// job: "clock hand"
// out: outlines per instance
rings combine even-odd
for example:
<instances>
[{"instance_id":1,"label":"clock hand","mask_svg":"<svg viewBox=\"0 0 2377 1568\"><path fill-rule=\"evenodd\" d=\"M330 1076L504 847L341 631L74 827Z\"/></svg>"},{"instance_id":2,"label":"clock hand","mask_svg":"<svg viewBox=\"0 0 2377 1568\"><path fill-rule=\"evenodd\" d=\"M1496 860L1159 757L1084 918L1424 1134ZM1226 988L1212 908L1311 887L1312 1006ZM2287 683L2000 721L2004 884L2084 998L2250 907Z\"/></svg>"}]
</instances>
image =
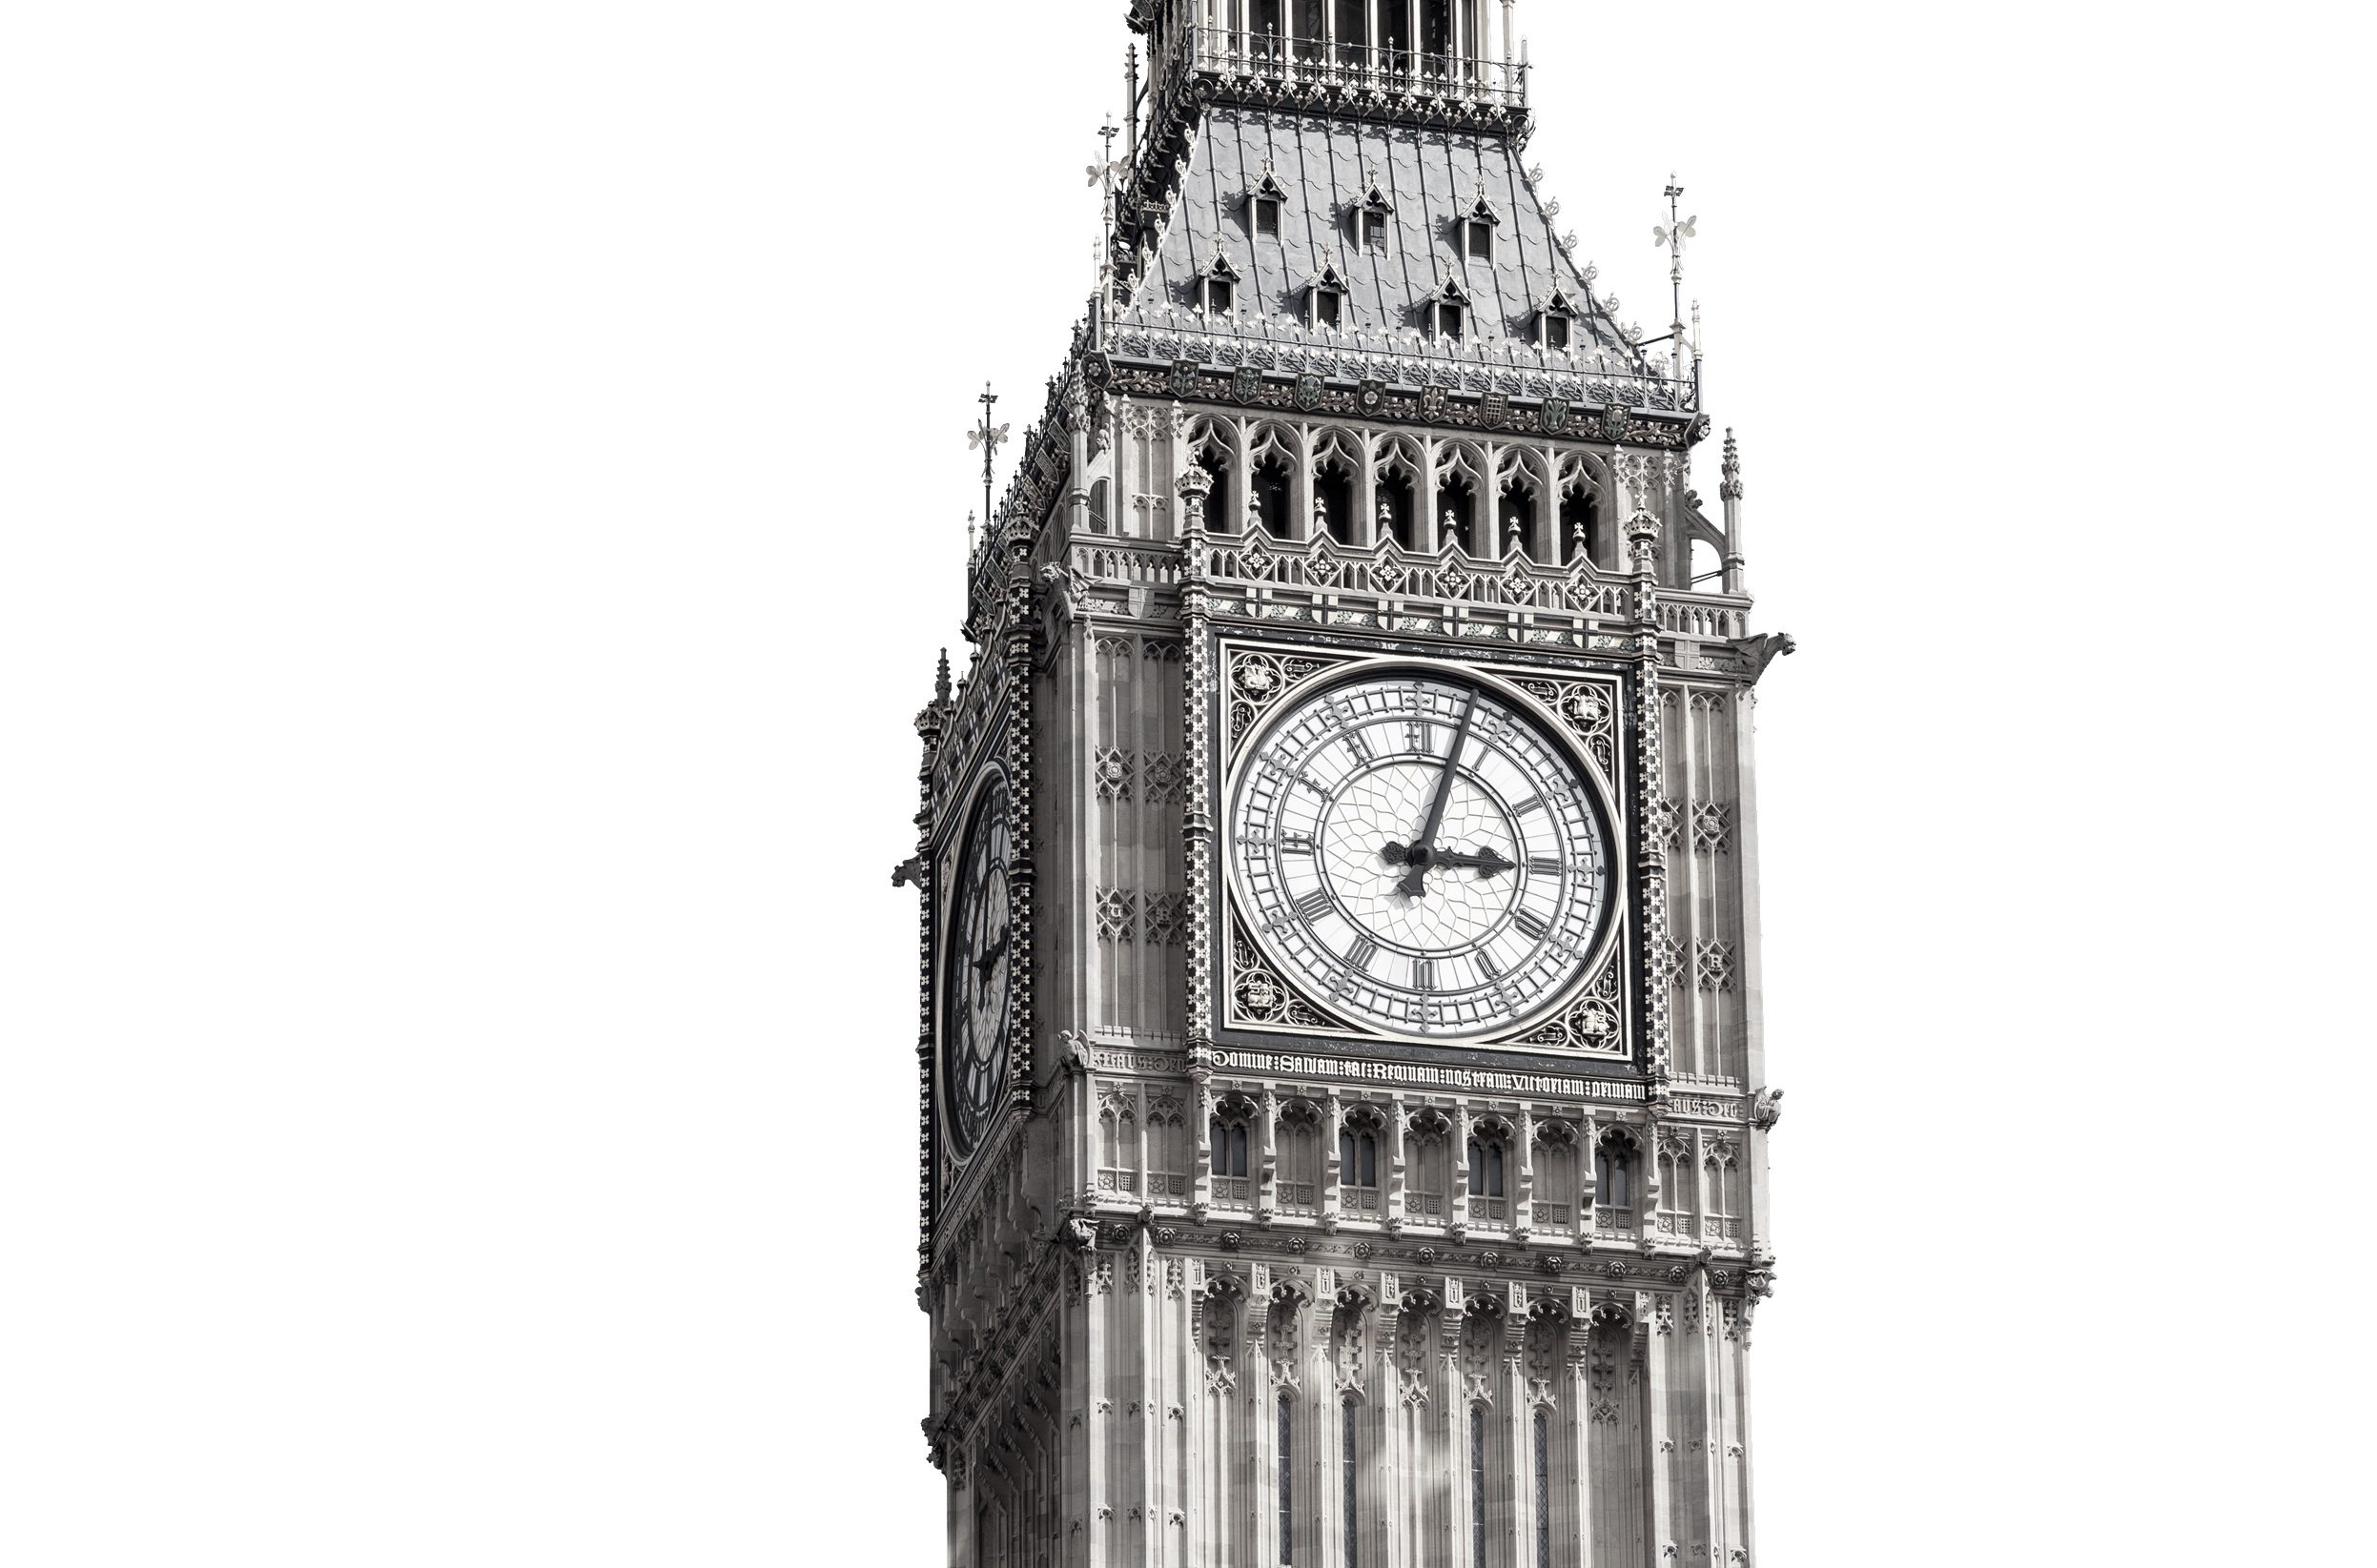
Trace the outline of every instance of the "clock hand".
<instances>
[{"instance_id":1,"label":"clock hand","mask_svg":"<svg viewBox=\"0 0 2377 1568\"><path fill-rule=\"evenodd\" d=\"M1011 934L1010 929L1002 928L995 943L978 957L972 961L978 977L985 976L1008 947Z\"/></svg>"},{"instance_id":2,"label":"clock hand","mask_svg":"<svg viewBox=\"0 0 2377 1568\"><path fill-rule=\"evenodd\" d=\"M1425 868L1432 855L1432 845L1445 811L1460 753L1465 742L1476 702L1476 694L1472 692L1463 714L1443 768L1425 824L1418 838L1406 852L1406 863L1411 867L1397 885L1397 891L1415 897L1425 896Z\"/></svg>"},{"instance_id":3,"label":"clock hand","mask_svg":"<svg viewBox=\"0 0 2377 1568\"><path fill-rule=\"evenodd\" d=\"M1425 864L1429 865L1477 868L1482 877L1515 867L1515 863L1504 857L1490 846L1481 846L1475 854L1432 848L1426 855ZM1398 843L1388 843L1380 853L1388 864L1407 864L1411 854L1410 848Z\"/></svg>"}]
</instances>

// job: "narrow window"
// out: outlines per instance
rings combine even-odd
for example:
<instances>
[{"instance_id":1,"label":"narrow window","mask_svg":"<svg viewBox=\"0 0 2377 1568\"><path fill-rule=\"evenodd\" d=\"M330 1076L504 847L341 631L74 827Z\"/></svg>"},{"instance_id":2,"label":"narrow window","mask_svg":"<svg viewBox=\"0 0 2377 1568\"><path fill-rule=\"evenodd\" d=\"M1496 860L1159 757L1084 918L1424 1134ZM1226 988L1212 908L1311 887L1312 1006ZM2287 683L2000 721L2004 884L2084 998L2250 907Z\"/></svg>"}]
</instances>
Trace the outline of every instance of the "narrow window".
<instances>
[{"instance_id":1,"label":"narrow window","mask_svg":"<svg viewBox=\"0 0 2377 1568\"><path fill-rule=\"evenodd\" d=\"M1491 1197L1505 1197L1504 1151L1499 1143L1489 1143L1487 1147L1487 1195Z\"/></svg>"},{"instance_id":2,"label":"narrow window","mask_svg":"<svg viewBox=\"0 0 2377 1568\"><path fill-rule=\"evenodd\" d=\"M1281 231L1281 202L1274 198L1257 198L1255 205L1256 232L1259 235L1277 237Z\"/></svg>"},{"instance_id":3,"label":"narrow window","mask_svg":"<svg viewBox=\"0 0 2377 1568\"><path fill-rule=\"evenodd\" d=\"M1484 1406L1472 1405L1469 1434L1469 1456L1471 1501L1472 1568L1485 1568L1486 1556L1486 1419Z\"/></svg>"},{"instance_id":4,"label":"narrow window","mask_svg":"<svg viewBox=\"0 0 2377 1568\"><path fill-rule=\"evenodd\" d=\"M1335 290L1321 290L1316 292L1315 300L1316 324L1322 327L1336 329L1342 325L1342 297Z\"/></svg>"},{"instance_id":5,"label":"narrow window","mask_svg":"<svg viewBox=\"0 0 2377 1568\"><path fill-rule=\"evenodd\" d=\"M1468 255L1473 258L1491 260L1492 256L1493 225L1481 218L1466 223Z\"/></svg>"},{"instance_id":6,"label":"narrow window","mask_svg":"<svg viewBox=\"0 0 2377 1568\"><path fill-rule=\"evenodd\" d=\"M1233 286L1228 282L1216 277L1208 282L1208 302L1210 312L1218 315L1230 313L1233 309Z\"/></svg>"},{"instance_id":7,"label":"narrow window","mask_svg":"<svg viewBox=\"0 0 2377 1568\"><path fill-rule=\"evenodd\" d=\"M1439 305L1439 321L1441 334L1445 339L1457 341L1464 337L1464 313L1462 307L1447 303Z\"/></svg>"},{"instance_id":8,"label":"narrow window","mask_svg":"<svg viewBox=\"0 0 2377 1568\"><path fill-rule=\"evenodd\" d=\"M1292 1498L1291 1404L1289 1395L1283 1391L1277 1399L1278 1437L1278 1468L1280 1563L1292 1563L1293 1523Z\"/></svg>"},{"instance_id":9,"label":"narrow window","mask_svg":"<svg viewBox=\"0 0 2377 1568\"><path fill-rule=\"evenodd\" d=\"M1372 251L1383 251L1386 243L1386 219L1384 214L1366 212L1362 215L1361 226L1363 247Z\"/></svg>"},{"instance_id":10,"label":"narrow window","mask_svg":"<svg viewBox=\"0 0 2377 1568\"><path fill-rule=\"evenodd\" d=\"M1358 1402L1349 1395L1342 1403L1342 1456L1343 1539L1342 1568L1358 1568Z\"/></svg>"},{"instance_id":11,"label":"narrow window","mask_svg":"<svg viewBox=\"0 0 2377 1568\"><path fill-rule=\"evenodd\" d=\"M1231 1174L1239 1178L1245 1178L1248 1174L1248 1141L1246 1129L1241 1125L1233 1125L1229 1130Z\"/></svg>"},{"instance_id":12,"label":"narrow window","mask_svg":"<svg viewBox=\"0 0 2377 1568\"><path fill-rule=\"evenodd\" d=\"M1624 1208L1630 1205L1629 1180L1630 1162L1626 1153L1606 1144L1598 1150L1596 1179L1598 1190L1598 1203L1604 1207Z\"/></svg>"},{"instance_id":13,"label":"narrow window","mask_svg":"<svg viewBox=\"0 0 2377 1568\"><path fill-rule=\"evenodd\" d=\"M1547 347L1564 350L1569 346L1569 320L1565 315L1554 314L1547 316L1545 323Z\"/></svg>"},{"instance_id":14,"label":"narrow window","mask_svg":"<svg viewBox=\"0 0 2377 1568\"><path fill-rule=\"evenodd\" d=\"M1551 1532L1548 1515L1549 1491L1547 1412L1539 1407L1533 1414L1535 1546L1536 1568L1551 1568Z\"/></svg>"}]
</instances>

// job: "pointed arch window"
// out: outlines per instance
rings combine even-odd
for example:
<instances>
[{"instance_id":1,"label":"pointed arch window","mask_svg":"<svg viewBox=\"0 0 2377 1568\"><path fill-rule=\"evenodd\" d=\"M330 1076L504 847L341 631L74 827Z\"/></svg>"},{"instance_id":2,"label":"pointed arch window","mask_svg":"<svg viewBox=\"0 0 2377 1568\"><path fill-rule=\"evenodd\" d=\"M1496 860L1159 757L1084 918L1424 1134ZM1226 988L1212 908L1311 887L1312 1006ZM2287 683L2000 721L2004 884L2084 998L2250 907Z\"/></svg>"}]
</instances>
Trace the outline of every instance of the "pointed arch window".
<instances>
[{"instance_id":1,"label":"pointed arch window","mask_svg":"<svg viewBox=\"0 0 2377 1568\"><path fill-rule=\"evenodd\" d=\"M1596 1227L1604 1231L1630 1232L1634 1227L1636 1145L1631 1135L1620 1129L1610 1129L1603 1133L1596 1145L1595 1167Z\"/></svg>"},{"instance_id":2,"label":"pointed arch window","mask_svg":"<svg viewBox=\"0 0 2377 1568\"><path fill-rule=\"evenodd\" d=\"M1322 1117L1318 1108L1305 1101L1293 1101L1281 1110L1278 1120L1275 1204L1279 1213L1316 1214L1321 1211Z\"/></svg>"},{"instance_id":3,"label":"pointed arch window","mask_svg":"<svg viewBox=\"0 0 2377 1568\"><path fill-rule=\"evenodd\" d=\"M1249 194L1251 228L1255 236L1276 238L1281 236L1284 214L1289 198L1287 188L1278 179L1267 159L1262 174Z\"/></svg>"},{"instance_id":4,"label":"pointed arch window","mask_svg":"<svg viewBox=\"0 0 2377 1568\"><path fill-rule=\"evenodd\" d=\"M1098 1116L1099 1163L1096 1182L1102 1192L1137 1192L1138 1185L1137 1163L1138 1132L1135 1096L1117 1093L1103 1097Z\"/></svg>"},{"instance_id":5,"label":"pointed arch window","mask_svg":"<svg viewBox=\"0 0 2377 1568\"><path fill-rule=\"evenodd\" d=\"M1347 281L1332 262L1306 282L1306 308L1307 325L1317 329L1341 330L1346 323L1346 303L1349 294Z\"/></svg>"},{"instance_id":6,"label":"pointed arch window","mask_svg":"<svg viewBox=\"0 0 2377 1568\"><path fill-rule=\"evenodd\" d=\"M1384 1123L1382 1114L1368 1107L1359 1107L1345 1115L1340 1135L1339 1174L1342 1213L1375 1218L1383 1212L1383 1191L1380 1176L1379 1153Z\"/></svg>"},{"instance_id":7,"label":"pointed arch window","mask_svg":"<svg viewBox=\"0 0 2377 1568\"><path fill-rule=\"evenodd\" d=\"M1530 1211L1535 1229L1557 1233L1573 1233L1581 1181L1579 1139L1575 1129L1565 1122L1547 1122L1537 1125L1533 1195Z\"/></svg>"},{"instance_id":8,"label":"pointed arch window","mask_svg":"<svg viewBox=\"0 0 2377 1568\"><path fill-rule=\"evenodd\" d=\"M1568 351L1574 346L1577 338L1576 324L1581 313L1564 290L1557 289L1537 303L1536 325L1537 346L1547 350Z\"/></svg>"},{"instance_id":9,"label":"pointed arch window","mask_svg":"<svg viewBox=\"0 0 2377 1568\"><path fill-rule=\"evenodd\" d=\"M1424 301L1426 324L1429 335L1443 341L1461 341L1471 334L1471 297L1465 286L1456 277L1448 275Z\"/></svg>"},{"instance_id":10,"label":"pointed arch window","mask_svg":"<svg viewBox=\"0 0 2377 1568\"><path fill-rule=\"evenodd\" d=\"M1215 1202L1239 1207L1250 1206L1252 1198L1249 1150L1249 1123L1254 1107L1241 1096L1233 1096L1216 1109L1208 1127L1213 1194Z\"/></svg>"},{"instance_id":11,"label":"pointed arch window","mask_svg":"<svg viewBox=\"0 0 2377 1568\"><path fill-rule=\"evenodd\" d=\"M1495 1122L1481 1123L1467 1140L1468 1178L1468 1216L1471 1220L1501 1224L1508 1221L1509 1158L1510 1142L1506 1129Z\"/></svg>"},{"instance_id":12,"label":"pointed arch window","mask_svg":"<svg viewBox=\"0 0 2377 1568\"><path fill-rule=\"evenodd\" d=\"M1198 270L1199 306L1208 317L1229 317L1235 316L1238 286L1240 275L1224 252L1217 252Z\"/></svg>"},{"instance_id":13,"label":"pointed arch window","mask_svg":"<svg viewBox=\"0 0 2377 1568\"><path fill-rule=\"evenodd\" d=\"M1354 235L1361 248L1366 253L1383 254L1387 250L1395 207L1377 181L1372 180L1353 209Z\"/></svg>"},{"instance_id":14,"label":"pointed arch window","mask_svg":"<svg viewBox=\"0 0 2377 1568\"><path fill-rule=\"evenodd\" d=\"M1468 259L1493 261L1496 233L1502 221L1501 215L1480 188L1471 206L1457 219L1458 233L1462 253Z\"/></svg>"},{"instance_id":15,"label":"pointed arch window","mask_svg":"<svg viewBox=\"0 0 2377 1568\"><path fill-rule=\"evenodd\" d=\"M1408 1122L1410 1182L1405 1203L1406 1217L1420 1223L1438 1226L1446 1224L1449 1190L1450 1123L1440 1111L1424 1108L1413 1114Z\"/></svg>"}]
</instances>

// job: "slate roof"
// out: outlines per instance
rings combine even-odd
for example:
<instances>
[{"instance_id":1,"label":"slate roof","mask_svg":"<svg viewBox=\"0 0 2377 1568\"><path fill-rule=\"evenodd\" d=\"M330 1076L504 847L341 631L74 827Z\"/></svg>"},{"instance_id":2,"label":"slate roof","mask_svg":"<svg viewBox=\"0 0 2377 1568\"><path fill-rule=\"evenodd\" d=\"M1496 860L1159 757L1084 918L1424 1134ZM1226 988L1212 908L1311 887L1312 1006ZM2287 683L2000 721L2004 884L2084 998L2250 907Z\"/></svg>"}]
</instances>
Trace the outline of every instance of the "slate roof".
<instances>
[{"instance_id":1,"label":"slate roof","mask_svg":"<svg viewBox=\"0 0 2377 1568\"><path fill-rule=\"evenodd\" d=\"M1573 355L1550 354L1548 366L1581 372L1644 373L1643 354L1625 343L1579 268L1562 250L1510 138L1489 133L1219 106L1205 112L1184 185L1175 195L1154 255L1116 325L1125 329L1195 330L1196 280L1219 247L1240 272L1238 322L1219 324L1223 334L1270 341L1328 338L1365 353L1465 358L1505 366L1514 344L1527 363L1535 363L1536 309L1558 288L1582 307ZM1424 302L1450 274L1460 278L1476 306L1470 338L1458 348L1414 342L1425 320ZM1332 262L1349 285L1344 334L1301 334L1305 286ZM1383 254L1360 246L1351 216L1375 182L1393 207L1390 242ZM1501 217L1490 261L1464 257L1456 224L1472 210L1481 192ZM1256 236L1249 197L1263 177L1266 162L1289 193L1279 236Z\"/></svg>"}]
</instances>

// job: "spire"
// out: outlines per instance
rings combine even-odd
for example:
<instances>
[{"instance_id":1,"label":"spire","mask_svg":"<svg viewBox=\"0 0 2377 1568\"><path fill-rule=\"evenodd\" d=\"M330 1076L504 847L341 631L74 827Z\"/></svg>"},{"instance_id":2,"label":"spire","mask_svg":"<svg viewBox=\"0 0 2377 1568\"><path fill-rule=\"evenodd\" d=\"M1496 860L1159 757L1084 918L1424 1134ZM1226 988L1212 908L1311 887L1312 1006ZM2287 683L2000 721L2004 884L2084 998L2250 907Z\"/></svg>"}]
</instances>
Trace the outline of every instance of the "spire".
<instances>
[{"instance_id":1,"label":"spire","mask_svg":"<svg viewBox=\"0 0 2377 1568\"><path fill-rule=\"evenodd\" d=\"M947 648L943 647L939 654L934 688L934 702L946 706L951 700L952 690L951 669Z\"/></svg>"}]
</instances>

